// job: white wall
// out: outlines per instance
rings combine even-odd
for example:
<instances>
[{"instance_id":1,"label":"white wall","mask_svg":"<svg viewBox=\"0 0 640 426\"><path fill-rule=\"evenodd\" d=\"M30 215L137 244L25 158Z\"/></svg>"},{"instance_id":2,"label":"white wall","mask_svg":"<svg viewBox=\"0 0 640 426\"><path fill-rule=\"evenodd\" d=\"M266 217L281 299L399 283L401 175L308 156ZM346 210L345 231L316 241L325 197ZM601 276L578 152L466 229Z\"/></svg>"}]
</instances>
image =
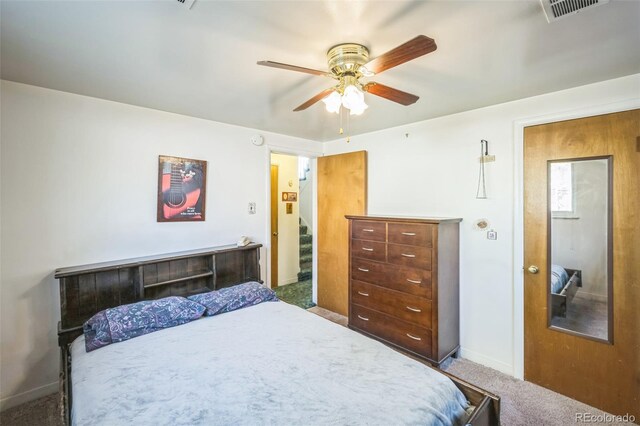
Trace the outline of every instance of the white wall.
<instances>
[{"instance_id":1,"label":"white wall","mask_svg":"<svg viewBox=\"0 0 640 426\"><path fill-rule=\"evenodd\" d=\"M286 206L287 202L282 201L282 192L292 192L299 193L298 166L298 160L297 156L281 154L272 154L271 163L278 165L278 273L278 285L284 285L297 282L297 275L300 270L299 265L299 202L292 202L292 214L286 214Z\"/></svg>"},{"instance_id":2,"label":"white wall","mask_svg":"<svg viewBox=\"0 0 640 426\"><path fill-rule=\"evenodd\" d=\"M514 289L514 273L522 268L521 260L514 264L514 212L516 185L515 122L527 119L640 98L640 74L544 95L352 137L349 145L342 139L325 143L325 155L362 150L368 150L368 210L370 214L381 214L461 217L461 342L462 356L511 374L515 374L514 337L523 331L514 329L514 308L518 302L514 300ZM486 166L488 200L475 200L480 139L488 139L490 152L498 160ZM485 233L473 230L473 221L486 217L498 234L498 241L487 240ZM438 102L430 99L423 99L419 102ZM403 107L398 106L399 114Z\"/></svg>"},{"instance_id":3,"label":"white wall","mask_svg":"<svg viewBox=\"0 0 640 426\"><path fill-rule=\"evenodd\" d=\"M255 147L249 137L261 132L271 147L321 153L321 145L316 142L45 89L3 81L1 85L1 253L1 361L0 394L2 409L56 391L59 367L56 328L59 317L59 289L53 275L55 268L216 245L235 243L239 236L245 235L265 244L268 203L267 178L269 174L267 146ZM198 223L156 223L157 160L160 153L208 160L206 221ZM257 214L249 215L247 209L250 201L257 202Z\"/></svg>"}]
</instances>

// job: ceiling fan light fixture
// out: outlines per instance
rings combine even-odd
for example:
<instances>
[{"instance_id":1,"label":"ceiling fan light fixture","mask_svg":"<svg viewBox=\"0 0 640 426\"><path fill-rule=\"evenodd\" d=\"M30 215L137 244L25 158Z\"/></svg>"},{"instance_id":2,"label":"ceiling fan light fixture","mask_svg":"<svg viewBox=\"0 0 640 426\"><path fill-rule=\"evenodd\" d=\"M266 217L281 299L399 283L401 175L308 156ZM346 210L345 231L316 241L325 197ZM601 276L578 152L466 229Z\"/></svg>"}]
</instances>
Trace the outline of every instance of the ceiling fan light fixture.
<instances>
[{"instance_id":1,"label":"ceiling fan light fixture","mask_svg":"<svg viewBox=\"0 0 640 426\"><path fill-rule=\"evenodd\" d=\"M364 94L357 86L353 85L348 85L344 90L342 98L342 105L349 110L362 111L368 107L364 101Z\"/></svg>"},{"instance_id":2,"label":"ceiling fan light fixture","mask_svg":"<svg viewBox=\"0 0 640 426\"><path fill-rule=\"evenodd\" d=\"M337 91L333 91L327 96L322 100L325 104L326 110L331 113L339 113L342 102L342 99L340 95Z\"/></svg>"}]
</instances>

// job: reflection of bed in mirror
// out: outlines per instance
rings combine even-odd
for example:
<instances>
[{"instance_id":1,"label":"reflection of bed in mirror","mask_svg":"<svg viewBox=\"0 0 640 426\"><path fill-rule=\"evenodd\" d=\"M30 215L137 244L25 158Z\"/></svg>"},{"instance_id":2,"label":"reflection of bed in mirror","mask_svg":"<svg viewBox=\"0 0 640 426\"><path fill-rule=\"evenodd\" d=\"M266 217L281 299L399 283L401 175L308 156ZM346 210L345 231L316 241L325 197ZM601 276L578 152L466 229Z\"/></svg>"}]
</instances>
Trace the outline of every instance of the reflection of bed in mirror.
<instances>
[{"instance_id":1,"label":"reflection of bed in mirror","mask_svg":"<svg viewBox=\"0 0 640 426\"><path fill-rule=\"evenodd\" d=\"M563 266L552 264L551 269L550 289L551 301L552 317L559 317L566 318L567 306L572 302L574 297L578 290L582 285L581 281L582 275L582 271L561 267Z\"/></svg>"}]
</instances>

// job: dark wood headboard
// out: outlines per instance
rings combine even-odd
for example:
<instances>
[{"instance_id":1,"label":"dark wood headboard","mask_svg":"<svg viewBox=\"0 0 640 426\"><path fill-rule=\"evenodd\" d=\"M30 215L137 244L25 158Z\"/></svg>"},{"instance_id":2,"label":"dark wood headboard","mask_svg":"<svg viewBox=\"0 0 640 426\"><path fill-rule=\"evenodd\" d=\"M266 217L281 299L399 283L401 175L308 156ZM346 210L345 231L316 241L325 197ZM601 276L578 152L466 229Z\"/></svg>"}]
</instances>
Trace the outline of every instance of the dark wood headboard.
<instances>
[{"instance_id":1,"label":"dark wood headboard","mask_svg":"<svg viewBox=\"0 0 640 426\"><path fill-rule=\"evenodd\" d=\"M261 244L250 244L244 247L228 246L215 247L101 263L57 269L54 277L59 279L61 319L58 325L59 346L66 346L82 333L82 324L99 311L120 305L170 296L185 296L214 290L250 281L261 281L259 261Z\"/></svg>"}]
</instances>

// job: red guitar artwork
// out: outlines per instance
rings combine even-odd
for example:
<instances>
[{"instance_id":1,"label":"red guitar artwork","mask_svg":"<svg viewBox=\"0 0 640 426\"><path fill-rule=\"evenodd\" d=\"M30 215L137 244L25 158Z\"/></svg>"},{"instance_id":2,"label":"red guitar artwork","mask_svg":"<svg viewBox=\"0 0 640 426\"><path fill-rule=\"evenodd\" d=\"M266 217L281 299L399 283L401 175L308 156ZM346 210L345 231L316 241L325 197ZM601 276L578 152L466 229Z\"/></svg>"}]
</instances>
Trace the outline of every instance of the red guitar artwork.
<instances>
[{"instance_id":1,"label":"red guitar artwork","mask_svg":"<svg viewBox=\"0 0 640 426\"><path fill-rule=\"evenodd\" d=\"M184 170L184 163L171 163L171 172L162 175L163 207L163 214L165 219L170 219L179 216L187 217L190 219L200 219L202 213L198 207L201 191L200 185L197 178L197 171L193 170ZM201 175L199 180L201 181Z\"/></svg>"}]
</instances>

